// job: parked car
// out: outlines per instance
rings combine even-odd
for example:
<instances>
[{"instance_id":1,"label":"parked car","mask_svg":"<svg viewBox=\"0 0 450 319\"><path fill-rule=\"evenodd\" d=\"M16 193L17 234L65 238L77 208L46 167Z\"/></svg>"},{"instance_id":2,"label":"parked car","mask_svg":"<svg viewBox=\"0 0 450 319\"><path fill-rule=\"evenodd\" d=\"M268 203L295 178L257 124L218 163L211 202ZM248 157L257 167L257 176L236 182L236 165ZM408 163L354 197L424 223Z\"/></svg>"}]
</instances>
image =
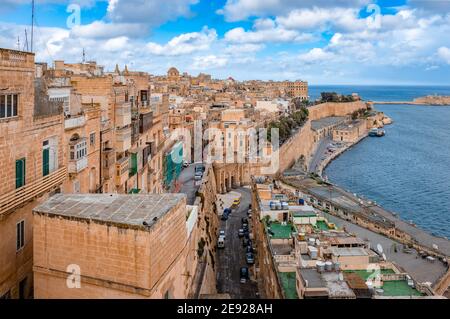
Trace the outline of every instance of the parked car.
<instances>
[{"instance_id":1,"label":"parked car","mask_svg":"<svg viewBox=\"0 0 450 319\"><path fill-rule=\"evenodd\" d=\"M235 199L233 202L233 207L238 207L240 204L240 199Z\"/></svg>"},{"instance_id":2,"label":"parked car","mask_svg":"<svg viewBox=\"0 0 450 319\"><path fill-rule=\"evenodd\" d=\"M222 221L227 221L229 216L227 215L229 214L224 212L221 218Z\"/></svg>"},{"instance_id":3,"label":"parked car","mask_svg":"<svg viewBox=\"0 0 450 319\"><path fill-rule=\"evenodd\" d=\"M250 246L250 245L246 247L246 254L251 253L253 254L255 251L253 248L253 246Z\"/></svg>"},{"instance_id":4,"label":"parked car","mask_svg":"<svg viewBox=\"0 0 450 319\"><path fill-rule=\"evenodd\" d=\"M247 252L246 257L247 264L254 264L254 262L255 262L253 253L248 253Z\"/></svg>"},{"instance_id":5,"label":"parked car","mask_svg":"<svg viewBox=\"0 0 450 319\"><path fill-rule=\"evenodd\" d=\"M249 272L248 267L241 267L240 272L240 282L244 284L245 283L246 283L248 279L249 281Z\"/></svg>"},{"instance_id":6,"label":"parked car","mask_svg":"<svg viewBox=\"0 0 450 319\"><path fill-rule=\"evenodd\" d=\"M225 239L226 238L225 231L224 230L220 230L219 235L219 236L224 238Z\"/></svg>"},{"instance_id":7,"label":"parked car","mask_svg":"<svg viewBox=\"0 0 450 319\"><path fill-rule=\"evenodd\" d=\"M219 237L218 240L217 244L218 248L223 249L221 248L225 248L225 238L221 237Z\"/></svg>"},{"instance_id":8,"label":"parked car","mask_svg":"<svg viewBox=\"0 0 450 319\"><path fill-rule=\"evenodd\" d=\"M224 215L225 213L229 215L232 213L232 209L228 208L227 208L225 209L224 210Z\"/></svg>"},{"instance_id":9,"label":"parked car","mask_svg":"<svg viewBox=\"0 0 450 319\"><path fill-rule=\"evenodd\" d=\"M244 217L245 218L242 218L241 222L242 220L242 224L247 224L248 226L248 219Z\"/></svg>"},{"instance_id":10,"label":"parked car","mask_svg":"<svg viewBox=\"0 0 450 319\"><path fill-rule=\"evenodd\" d=\"M194 178L196 181L202 180L203 176L203 173L201 172L196 172Z\"/></svg>"},{"instance_id":11,"label":"parked car","mask_svg":"<svg viewBox=\"0 0 450 319\"><path fill-rule=\"evenodd\" d=\"M201 172L202 174L204 173L206 169L205 165L204 165L200 163L198 164L196 164L195 169L196 174L197 172Z\"/></svg>"},{"instance_id":12,"label":"parked car","mask_svg":"<svg viewBox=\"0 0 450 319\"><path fill-rule=\"evenodd\" d=\"M238 234L239 238L245 237L244 236L245 234L243 229L239 229Z\"/></svg>"},{"instance_id":13,"label":"parked car","mask_svg":"<svg viewBox=\"0 0 450 319\"><path fill-rule=\"evenodd\" d=\"M250 240L246 238L244 238L243 241L243 247L247 247L249 244Z\"/></svg>"}]
</instances>

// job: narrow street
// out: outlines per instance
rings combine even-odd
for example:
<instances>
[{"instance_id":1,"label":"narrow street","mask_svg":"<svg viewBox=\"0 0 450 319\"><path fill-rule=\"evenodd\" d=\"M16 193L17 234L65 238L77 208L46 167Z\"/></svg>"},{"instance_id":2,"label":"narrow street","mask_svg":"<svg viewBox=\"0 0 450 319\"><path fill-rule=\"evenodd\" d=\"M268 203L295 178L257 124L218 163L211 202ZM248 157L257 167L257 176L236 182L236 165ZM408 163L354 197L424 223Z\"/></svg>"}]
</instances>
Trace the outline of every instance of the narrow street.
<instances>
[{"instance_id":1,"label":"narrow street","mask_svg":"<svg viewBox=\"0 0 450 319\"><path fill-rule=\"evenodd\" d=\"M194 181L195 173L195 166L196 165L192 164L188 167L183 169L177 181L181 184L180 187L179 193L183 193L186 194L187 198L187 204L189 205L193 205L195 201L196 197L196 192L198 191L199 187L199 186L195 184L195 179Z\"/></svg>"},{"instance_id":2,"label":"narrow street","mask_svg":"<svg viewBox=\"0 0 450 319\"><path fill-rule=\"evenodd\" d=\"M240 207L234 210L227 221L220 221L220 229L226 232L225 249L218 249L218 263L217 286L219 293L229 293L232 299L253 299L257 298L257 284L254 280L254 265L247 265L245 257L245 248L242 244L243 240L238 237L238 230L242 227L241 219L246 216L251 202L251 194L249 189L244 188L240 188L234 191L238 192L242 195ZM240 283L240 267L248 267L250 272L250 281L244 284ZM251 227L249 232L252 232Z\"/></svg>"}]
</instances>

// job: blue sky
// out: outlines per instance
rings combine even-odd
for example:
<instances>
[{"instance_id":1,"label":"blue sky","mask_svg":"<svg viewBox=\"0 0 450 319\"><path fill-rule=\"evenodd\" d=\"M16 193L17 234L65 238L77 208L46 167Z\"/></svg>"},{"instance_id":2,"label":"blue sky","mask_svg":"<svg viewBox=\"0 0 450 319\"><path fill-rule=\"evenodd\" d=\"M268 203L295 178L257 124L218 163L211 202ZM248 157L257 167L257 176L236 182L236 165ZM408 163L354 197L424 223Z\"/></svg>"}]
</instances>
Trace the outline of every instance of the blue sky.
<instances>
[{"instance_id":1,"label":"blue sky","mask_svg":"<svg viewBox=\"0 0 450 319\"><path fill-rule=\"evenodd\" d=\"M51 63L55 58L79 63L84 47L89 60L94 60L112 70L117 62L122 69L126 63L131 69L142 70L161 75L171 66L193 74L207 72L218 78L233 77L240 80L253 79L293 80L298 79L308 80L312 84L401 84L450 85L450 0L392 0L201 0L102 0L36 0L36 22L35 44L37 60ZM20 37L22 49L25 42L24 29L30 30L30 0L3 0L0 9L0 47L17 48L17 37ZM71 3L80 5L80 25L66 24L72 13L66 11Z\"/></svg>"}]
</instances>

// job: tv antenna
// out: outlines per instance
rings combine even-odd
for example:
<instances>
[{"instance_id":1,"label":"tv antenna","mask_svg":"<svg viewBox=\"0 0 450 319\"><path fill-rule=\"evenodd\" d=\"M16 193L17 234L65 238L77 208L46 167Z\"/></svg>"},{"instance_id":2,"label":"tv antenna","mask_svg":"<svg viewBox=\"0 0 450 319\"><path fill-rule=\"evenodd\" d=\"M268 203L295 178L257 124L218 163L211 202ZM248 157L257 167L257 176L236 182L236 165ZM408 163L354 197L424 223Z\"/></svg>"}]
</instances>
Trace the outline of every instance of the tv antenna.
<instances>
[{"instance_id":1,"label":"tv antenna","mask_svg":"<svg viewBox=\"0 0 450 319\"><path fill-rule=\"evenodd\" d=\"M86 61L86 53L84 48L83 47L82 59L82 63L85 63Z\"/></svg>"}]
</instances>

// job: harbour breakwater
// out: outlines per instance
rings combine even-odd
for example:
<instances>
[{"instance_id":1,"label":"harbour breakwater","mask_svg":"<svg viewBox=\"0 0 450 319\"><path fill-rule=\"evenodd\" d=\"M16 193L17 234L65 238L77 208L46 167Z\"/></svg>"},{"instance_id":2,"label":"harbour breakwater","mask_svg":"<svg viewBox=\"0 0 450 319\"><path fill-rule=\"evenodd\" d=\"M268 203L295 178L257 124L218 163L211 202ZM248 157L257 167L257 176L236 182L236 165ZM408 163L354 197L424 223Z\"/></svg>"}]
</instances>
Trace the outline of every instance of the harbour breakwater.
<instances>
[{"instance_id":1,"label":"harbour breakwater","mask_svg":"<svg viewBox=\"0 0 450 319\"><path fill-rule=\"evenodd\" d=\"M427 96L417 98L412 101L385 101L369 102L373 104L390 105L396 105L400 104L411 105L434 106L450 106L450 96L429 95Z\"/></svg>"}]
</instances>

